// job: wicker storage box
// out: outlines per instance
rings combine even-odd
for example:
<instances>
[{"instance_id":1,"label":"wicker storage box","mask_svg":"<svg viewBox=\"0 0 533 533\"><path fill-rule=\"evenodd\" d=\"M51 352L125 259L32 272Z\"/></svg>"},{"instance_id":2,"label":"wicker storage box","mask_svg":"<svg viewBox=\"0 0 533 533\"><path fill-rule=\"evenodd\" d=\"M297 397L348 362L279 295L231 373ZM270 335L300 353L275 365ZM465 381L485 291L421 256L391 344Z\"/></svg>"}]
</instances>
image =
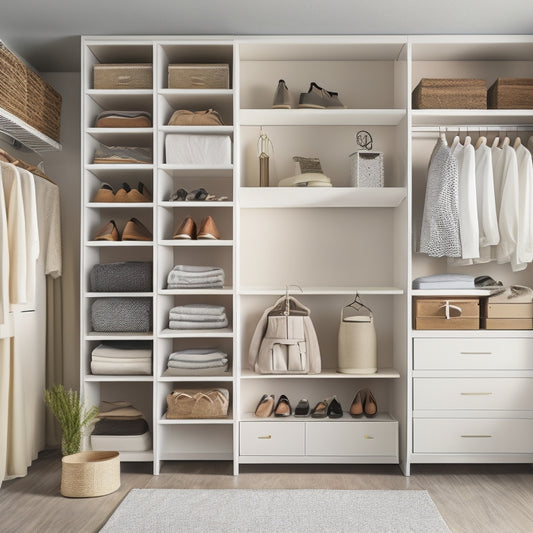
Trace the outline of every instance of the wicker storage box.
<instances>
[{"instance_id":1,"label":"wicker storage box","mask_svg":"<svg viewBox=\"0 0 533 533\"><path fill-rule=\"evenodd\" d=\"M93 69L94 79L94 89L151 89L153 84L152 67L152 63L115 63L113 64L95 64Z\"/></svg>"},{"instance_id":2,"label":"wicker storage box","mask_svg":"<svg viewBox=\"0 0 533 533\"><path fill-rule=\"evenodd\" d=\"M488 107L491 109L533 109L533 78L498 78L488 90Z\"/></svg>"},{"instance_id":3,"label":"wicker storage box","mask_svg":"<svg viewBox=\"0 0 533 533\"><path fill-rule=\"evenodd\" d=\"M416 298L413 306L414 318L414 329L421 330L475 330L479 329L480 320L479 305L479 298Z\"/></svg>"},{"instance_id":4,"label":"wicker storage box","mask_svg":"<svg viewBox=\"0 0 533 533\"><path fill-rule=\"evenodd\" d=\"M60 126L62 97L36 73L29 69L6 47L0 41L0 107L19 118L31 126L59 143L60 137Z\"/></svg>"},{"instance_id":5,"label":"wicker storage box","mask_svg":"<svg viewBox=\"0 0 533 533\"><path fill-rule=\"evenodd\" d=\"M120 464L119 453L115 451L88 451L62 457L61 492L63 496L76 498L101 496L109 494L117 490L120 486Z\"/></svg>"},{"instance_id":6,"label":"wicker storage box","mask_svg":"<svg viewBox=\"0 0 533 533\"><path fill-rule=\"evenodd\" d=\"M199 419L222 418L228 416L229 400L229 391L226 389L218 388L216 389L199 389L189 390L185 389L175 390L171 393L167 395L167 403L168 409L166 415L166 419Z\"/></svg>"},{"instance_id":7,"label":"wicker storage box","mask_svg":"<svg viewBox=\"0 0 533 533\"><path fill-rule=\"evenodd\" d=\"M189 89L229 89L229 64L170 64L168 68L168 88Z\"/></svg>"},{"instance_id":8,"label":"wicker storage box","mask_svg":"<svg viewBox=\"0 0 533 533\"><path fill-rule=\"evenodd\" d=\"M439 79L423 78L414 90L412 96L412 105L413 109L487 109L487 92L485 80L479 79Z\"/></svg>"}]
</instances>

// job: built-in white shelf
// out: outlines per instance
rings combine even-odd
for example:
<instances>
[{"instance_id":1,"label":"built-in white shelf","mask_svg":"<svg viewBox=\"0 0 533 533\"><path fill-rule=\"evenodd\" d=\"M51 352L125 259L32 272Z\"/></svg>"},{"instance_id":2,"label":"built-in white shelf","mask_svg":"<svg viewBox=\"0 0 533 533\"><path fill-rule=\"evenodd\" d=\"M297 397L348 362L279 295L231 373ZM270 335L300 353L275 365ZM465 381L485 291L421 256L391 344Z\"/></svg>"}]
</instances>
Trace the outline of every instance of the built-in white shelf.
<instances>
[{"instance_id":1,"label":"built-in white shelf","mask_svg":"<svg viewBox=\"0 0 533 533\"><path fill-rule=\"evenodd\" d=\"M469 124L476 125L509 125L528 124L533 125L533 110L511 110L489 109L484 110L468 109L425 109L423 110L412 110L412 123L414 127L413 132L419 126L465 126Z\"/></svg>"},{"instance_id":2,"label":"built-in white shelf","mask_svg":"<svg viewBox=\"0 0 533 533\"><path fill-rule=\"evenodd\" d=\"M400 374L397 370L390 368L383 368L372 374L350 374L340 373L333 369L323 369L320 374L260 374L248 369L241 370L241 379L307 379L311 378L316 379L392 379L399 378Z\"/></svg>"},{"instance_id":3,"label":"built-in white shelf","mask_svg":"<svg viewBox=\"0 0 533 533\"><path fill-rule=\"evenodd\" d=\"M406 109L240 109L240 122L242 126L300 126L304 125L323 126L394 126L398 125L406 115Z\"/></svg>"},{"instance_id":4,"label":"built-in white shelf","mask_svg":"<svg viewBox=\"0 0 533 533\"><path fill-rule=\"evenodd\" d=\"M413 338L531 338L533 335L533 330L495 330L478 329L474 330L413 330L412 334Z\"/></svg>"},{"instance_id":5,"label":"built-in white shelf","mask_svg":"<svg viewBox=\"0 0 533 533\"><path fill-rule=\"evenodd\" d=\"M97 209L105 208L120 209L126 209L136 208L134 209L143 208L153 208L153 202L137 202L125 203L119 202L115 203L111 202L90 202L86 204L86 208Z\"/></svg>"},{"instance_id":6,"label":"built-in white shelf","mask_svg":"<svg viewBox=\"0 0 533 533\"><path fill-rule=\"evenodd\" d=\"M424 296L447 297L471 297L488 296L495 292L494 290L486 289L454 289L450 290L440 289L412 289L412 295L417 297Z\"/></svg>"},{"instance_id":7,"label":"built-in white shelf","mask_svg":"<svg viewBox=\"0 0 533 533\"><path fill-rule=\"evenodd\" d=\"M154 243L151 241L124 241L90 241L86 242L86 246L93 247L152 247Z\"/></svg>"},{"instance_id":8,"label":"built-in white shelf","mask_svg":"<svg viewBox=\"0 0 533 533\"><path fill-rule=\"evenodd\" d=\"M174 177L186 176L187 177L193 176L210 177L223 177L230 176L233 169L233 165L186 165L168 164L167 163L159 165L159 169Z\"/></svg>"},{"instance_id":9,"label":"built-in white shelf","mask_svg":"<svg viewBox=\"0 0 533 533\"><path fill-rule=\"evenodd\" d=\"M154 166L153 164L145 164L141 163L135 164L120 164L122 163L100 164L91 163L85 165L85 169L94 173L105 171L113 171L119 173L123 171L128 171L153 170Z\"/></svg>"},{"instance_id":10,"label":"built-in white shelf","mask_svg":"<svg viewBox=\"0 0 533 533\"><path fill-rule=\"evenodd\" d=\"M343 412L343 417L335 419L327 417L323 418L313 418L310 414L306 417L296 417L293 415L286 417L277 417L273 416L267 417L257 417L252 413L247 413L241 414L240 420L244 421L285 423L298 421L303 422L326 423L336 424L337 423L382 422L391 422L396 421L389 413L377 413L375 417L368 417L364 416L355 418L349 415L349 406L346 406ZM310 413L314 406L310 404Z\"/></svg>"},{"instance_id":11,"label":"built-in white shelf","mask_svg":"<svg viewBox=\"0 0 533 533\"><path fill-rule=\"evenodd\" d=\"M216 288L210 289L200 289L196 288L186 289L160 289L157 294L164 295L228 295L233 294L233 288L228 286L217 289Z\"/></svg>"},{"instance_id":12,"label":"built-in white shelf","mask_svg":"<svg viewBox=\"0 0 533 533\"><path fill-rule=\"evenodd\" d=\"M119 457L121 462L149 462L153 461L154 456L153 451L149 451L139 452L125 452L123 451L119 452ZM153 439L153 434L152 437Z\"/></svg>"},{"instance_id":13,"label":"built-in white shelf","mask_svg":"<svg viewBox=\"0 0 533 533\"><path fill-rule=\"evenodd\" d=\"M162 96L174 109L185 109L184 105L201 105L213 108L225 103L231 103L234 92L232 89L169 89L158 89L158 95Z\"/></svg>"},{"instance_id":14,"label":"built-in white shelf","mask_svg":"<svg viewBox=\"0 0 533 533\"><path fill-rule=\"evenodd\" d=\"M167 419L163 417L158 421L159 424L166 425L192 425L219 424L233 424L234 420L232 415L227 415L229 416L224 418L198 419Z\"/></svg>"},{"instance_id":15,"label":"built-in white shelf","mask_svg":"<svg viewBox=\"0 0 533 533\"><path fill-rule=\"evenodd\" d=\"M216 207L218 208L223 207L230 207L230 208L234 206L234 202L230 201L172 201L174 202L166 201L159 202L159 206L169 208L185 208L202 207L206 207L210 209Z\"/></svg>"},{"instance_id":16,"label":"built-in white shelf","mask_svg":"<svg viewBox=\"0 0 533 533\"><path fill-rule=\"evenodd\" d=\"M84 340L103 340L107 341L112 340L153 340L153 332L97 332L91 331L84 336Z\"/></svg>"},{"instance_id":17,"label":"built-in white shelf","mask_svg":"<svg viewBox=\"0 0 533 533\"><path fill-rule=\"evenodd\" d=\"M400 295L405 293L401 288L391 287L306 287L302 287L303 292L295 291L291 289L291 293L306 295L353 295L357 292L361 295ZM237 292L241 295L267 295L280 296L286 293L285 288L279 287L244 287Z\"/></svg>"},{"instance_id":18,"label":"built-in white shelf","mask_svg":"<svg viewBox=\"0 0 533 533\"><path fill-rule=\"evenodd\" d=\"M348 208L355 207L398 207L406 197L407 189L403 187L364 188L354 187L333 187L329 188L315 187L240 187L239 192L239 206L243 208L337 208L344 207Z\"/></svg>"},{"instance_id":19,"label":"built-in white shelf","mask_svg":"<svg viewBox=\"0 0 533 533\"><path fill-rule=\"evenodd\" d=\"M232 134L234 129L232 125L216 126L161 126L158 128L160 132L167 133L171 133L204 134Z\"/></svg>"},{"instance_id":20,"label":"built-in white shelf","mask_svg":"<svg viewBox=\"0 0 533 533\"><path fill-rule=\"evenodd\" d=\"M159 244L163 246L174 247L191 247L189 246L198 247L224 247L233 246L233 240L209 239L177 239L173 240L160 240Z\"/></svg>"},{"instance_id":21,"label":"built-in white shelf","mask_svg":"<svg viewBox=\"0 0 533 533\"><path fill-rule=\"evenodd\" d=\"M162 376L157 379L157 381L162 382L232 382L233 380L231 373L228 373L223 375L218 376L214 375L196 376Z\"/></svg>"},{"instance_id":22,"label":"built-in white shelf","mask_svg":"<svg viewBox=\"0 0 533 533\"><path fill-rule=\"evenodd\" d=\"M439 378L491 378L495 377L502 378L533 378L533 370L504 370L500 369L486 370L481 369L471 370L453 370L433 369L431 370L413 370L411 374L413 378L435 378L437 372ZM523 411L525 412L530 413L530 411Z\"/></svg>"},{"instance_id":23,"label":"built-in white shelf","mask_svg":"<svg viewBox=\"0 0 533 533\"><path fill-rule=\"evenodd\" d=\"M18 117L0 107L0 131L9 136L31 150L38 153L53 151L58 151L62 150L62 145L28 124Z\"/></svg>"},{"instance_id":24,"label":"built-in white shelf","mask_svg":"<svg viewBox=\"0 0 533 533\"><path fill-rule=\"evenodd\" d=\"M158 338L197 338L201 337L212 338L231 338L234 334L232 328L209 329L201 330L179 330L166 328L161 331Z\"/></svg>"},{"instance_id":25,"label":"built-in white shelf","mask_svg":"<svg viewBox=\"0 0 533 533\"><path fill-rule=\"evenodd\" d=\"M87 292L84 297L91 298L118 297L153 297L154 293L152 292Z\"/></svg>"},{"instance_id":26,"label":"built-in white shelf","mask_svg":"<svg viewBox=\"0 0 533 533\"><path fill-rule=\"evenodd\" d=\"M85 94L91 98L95 102L104 109L114 109L120 106L128 105L128 108L152 111L153 91L150 89L114 89L116 90L88 89Z\"/></svg>"},{"instance_id":27,"label":"built-in white shelf","mask_svg":"<svg viewBox=\"0 0 533 533\"><path fill-rule=\"evenodd\" d=\"M87 382L152 382L154 378L150 375L85 375L83 379Z\"/></svg>"}]
</instances>

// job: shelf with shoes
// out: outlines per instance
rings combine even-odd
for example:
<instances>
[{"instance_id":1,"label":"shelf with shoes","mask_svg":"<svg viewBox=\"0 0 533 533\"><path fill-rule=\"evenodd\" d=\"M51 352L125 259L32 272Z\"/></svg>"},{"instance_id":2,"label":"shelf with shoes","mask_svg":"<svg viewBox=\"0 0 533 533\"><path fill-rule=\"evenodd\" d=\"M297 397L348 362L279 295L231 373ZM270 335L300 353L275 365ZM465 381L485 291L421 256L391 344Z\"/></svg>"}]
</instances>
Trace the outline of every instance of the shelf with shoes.
<instances>
[{"instance_id":1,"label":"shelf with shoes","mask_svg":"<svg viewBox=\"0 0 533 533\"><path fill-rule=\"evenodd\" d=\"M318 374L303 374L299 375L293 374L260 374L248 369L241 370L241 378L253 380L256 379L349 379L353 380L360 379L396 379L400 377L400 373L396 370L392 368L379 368L374 374L352 374L340 373L335 369L324 369Z\"/></svg>"}]
</instances>

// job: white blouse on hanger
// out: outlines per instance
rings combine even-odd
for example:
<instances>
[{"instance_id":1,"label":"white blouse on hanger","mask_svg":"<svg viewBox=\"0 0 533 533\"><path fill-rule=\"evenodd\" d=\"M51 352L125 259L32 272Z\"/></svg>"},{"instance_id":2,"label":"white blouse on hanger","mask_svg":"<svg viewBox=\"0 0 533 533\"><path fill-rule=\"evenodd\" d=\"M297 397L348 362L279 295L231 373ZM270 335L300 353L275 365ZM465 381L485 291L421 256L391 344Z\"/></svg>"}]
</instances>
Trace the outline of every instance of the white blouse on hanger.
<instances>
[{"instance_id":1,"label":"white blouse on hanger","mask_svg":"<svg viewBox=\"0 0 533 533\"><path fill-rule=\"evenodd\" d=\"M521 263L530 263L533 259L533 230L532 226L533 222L533 167L531 154L517 138L518 143L515 142L515 150L517 159L519 182L519 206L518 229L518 261Z\"/></svg>"},{"instance_id":2,"label":"white blouse on hanger","mask_svg":"<svg viewBox=\"0 0 533 533\"><path fill-rule=\"evenodd\" d=\"M0 252L1 256L0 261L0 324L5 324L9 310L9 248L8 229L6 204L4 196L4 187L0 185ZM0 180L2 179L1 168L0 166Z\"/></svg>"},{"instance_id":3,"label":"white blouse on hanger","mask_svg":"<svg viewBox=\"0 0 533 533\"><path fill-rule=\"evenodd\" d=\"M431 156L428 172L419 251L433 257L461 257L461 246L459 230L458 199L458 172L457 161L447 144L445 137L441 134L435 146Z\"/></svg>"}]
</instances>

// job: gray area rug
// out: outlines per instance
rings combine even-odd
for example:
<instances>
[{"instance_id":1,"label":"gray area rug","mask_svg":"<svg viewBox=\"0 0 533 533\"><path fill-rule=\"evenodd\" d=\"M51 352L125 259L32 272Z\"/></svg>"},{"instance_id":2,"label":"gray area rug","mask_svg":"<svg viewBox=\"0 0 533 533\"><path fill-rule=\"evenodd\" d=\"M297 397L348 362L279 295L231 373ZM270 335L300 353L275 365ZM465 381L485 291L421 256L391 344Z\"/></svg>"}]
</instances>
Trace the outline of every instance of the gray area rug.
<instances>
[{"instance_id":1,"label":"gray area rug","mask_svg":"<svg viewBox=\"0 0 533 533\"><path fill-rule=\"evenodd\" d=\"M427 491L415 490L250 490L188 490L166 489L132 489L115 511L101 531L105 533L130 533L143 532L165 533L185 532L316 533L320 532L381 533L451 533Z\"/></svg>"}]
</instances>

